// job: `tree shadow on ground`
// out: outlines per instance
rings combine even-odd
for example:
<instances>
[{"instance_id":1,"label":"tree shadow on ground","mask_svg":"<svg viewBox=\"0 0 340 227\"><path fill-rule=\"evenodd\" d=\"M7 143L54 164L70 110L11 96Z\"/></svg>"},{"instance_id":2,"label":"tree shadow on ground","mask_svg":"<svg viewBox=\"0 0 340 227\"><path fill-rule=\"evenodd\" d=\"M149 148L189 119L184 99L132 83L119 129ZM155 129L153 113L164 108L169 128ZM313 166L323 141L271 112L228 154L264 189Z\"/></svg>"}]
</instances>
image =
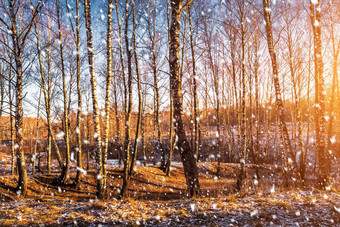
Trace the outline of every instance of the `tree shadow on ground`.
<instances>
[{"instance_id":1,"label":"tree shadow on ground","mask_svg":"<svg viewBox=\"0 0 340 227\"><path fill-rule=\"evenodd\" d=\"M4 182L0 181L0 201L5 202L14 201L14 199L8 194L9 193L14 193L15 195L15 192L16 188L7 184ZM8 193L5 193L7 190Z\"/></svg>"}]
</instances>

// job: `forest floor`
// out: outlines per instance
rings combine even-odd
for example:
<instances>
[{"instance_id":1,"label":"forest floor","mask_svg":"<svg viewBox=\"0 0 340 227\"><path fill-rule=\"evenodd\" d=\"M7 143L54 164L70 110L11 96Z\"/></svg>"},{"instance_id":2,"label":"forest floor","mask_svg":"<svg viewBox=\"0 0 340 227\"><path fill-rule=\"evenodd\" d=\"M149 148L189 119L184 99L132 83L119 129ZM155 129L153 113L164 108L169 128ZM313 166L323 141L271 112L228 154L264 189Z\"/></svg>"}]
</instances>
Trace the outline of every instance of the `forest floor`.
<instances>
[{"instance_id":1,"label":"forest floor","mask_svg":"<svg viewBox=\"0 0 340 227\"><path fill-rule=\"evenodd\" d=\"M135 226L139 225L146 226L259 226L340 226L340 193L333 188L327 191L320 191L310 187L304 190L300 189L289 189L282 186L279 168L269 165L262 165L257 168L261 179L254 178L256 167L252 165L247 165L248 178L247 188L241 192L235 192L236 178L239 168L238 164L222 164L220 176L216 176L216 163L204 162L198 164L201 190L200 197L193 199L187 199L183 169L180 164L175 164L172 168L171 176L167 177L159 168L150 166L146 167L139 166L129 182L128 198L123 200L117 200L122 181L122 169L110 164L108 174L108 200L103 202L95 199L95 173L89 170L77 188L67 185L56 186L50 183L58 174L29 176L28 193L24 199L17 196L14 190L17 178L10 176L10 161L0 154L0 226L44 225L49 226L57 225L102 226L122 225ZM75 176L75 169L72 167L70 183Z\"/></svg>"}]
</instances>

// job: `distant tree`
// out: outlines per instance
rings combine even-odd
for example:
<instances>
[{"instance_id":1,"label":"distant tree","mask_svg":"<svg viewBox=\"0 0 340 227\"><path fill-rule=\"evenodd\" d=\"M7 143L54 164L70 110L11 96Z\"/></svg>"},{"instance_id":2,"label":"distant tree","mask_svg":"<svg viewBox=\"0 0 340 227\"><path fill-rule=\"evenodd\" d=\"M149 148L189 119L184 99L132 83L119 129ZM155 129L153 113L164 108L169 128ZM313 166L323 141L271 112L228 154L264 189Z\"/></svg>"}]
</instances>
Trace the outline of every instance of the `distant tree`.
<instances>
[{"instance_id":1,"label":"distant tree","mask_svg":"<svg viewBox=\"0 0 340 227\"><path fill-rule=\"evenodd\" d=\"M39 92L38 105L37 109L36 126L35 138L34 151L32 158L32 174L35 175L36 163L37 150L39 145L38 140L39 130L40 114L40 110L41 98L42 90L40 86Z\"/></svg>"},{"instance_id":2,"label":"distant tree","mask_svg":"<svg viewBox=\"0 0 340 227\"><path fill-rule=\"evenodd\" d=\"M47 79L45 73L44 66L42 58L40 39L37 22L38 21L34 20L35 36L36 40L36 44L38 56L39 69L41 80L40 86L43 92L44 96L46 116L48 131L47 157L47 173L50 174L51 172L52 142L52 138L57 155L59 166L64 170L64 164L63 164L58 145L53 134L51 114L52 88L51 83L51 49L50 45L52 38L51 32L52 33L51 29L48 30L48 47L46 51L47 52L46 56L47 64ZM47 26L49 29L50 23L49 19ZM31 12L34 13L34 11ZM47 87L46 85L47 82Z\"/></svg>"},{"instance_id":3,"label":"distant tree","mask_svg":"<svg viewBox=\"0 0 340 227\"><path fill-rule=\"evenodd\" d=\"M303 138L302 110L301 107L301 83L302 85L301 76L302 72L301 71L302 66L301 57L302 48L300 48L301 43L298 40L302 34L302 31L300 34L299 24L298 22L301 18L301 12L293 13L294 9L291 4L287 3L282 6L284 9L283 13L283 17L286 29L285 30L285 47L288 51L287 61L289 68L291 83L292 84L293 98L295 106L295 110L293 114L295 115L297 127L297 140L298 148L295 147L295 150L298 149L300 154L299 163L299 170L300 180L303 181L304 180L304 176L306 161L305 152L306 154Z\"/></svg>"}]
</instances>

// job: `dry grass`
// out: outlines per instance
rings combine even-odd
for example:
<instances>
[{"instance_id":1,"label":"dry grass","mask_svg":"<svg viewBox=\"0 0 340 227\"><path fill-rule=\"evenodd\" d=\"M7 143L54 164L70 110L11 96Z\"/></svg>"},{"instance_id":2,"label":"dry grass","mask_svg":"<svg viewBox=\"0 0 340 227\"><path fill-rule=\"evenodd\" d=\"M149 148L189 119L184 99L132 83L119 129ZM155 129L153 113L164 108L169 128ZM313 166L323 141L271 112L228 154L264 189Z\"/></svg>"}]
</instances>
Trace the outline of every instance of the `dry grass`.
<instances>
[{"instance_id":1,"label":"dry grass","mask_svg":"<svg viewBox=\"0 0 340 227\"><path fill-rule=\"evenodd\" d=\"M334 223L340 222L336 217L337 212L334 207L340 207L339 202L334 202L338 195L333 191L325 193L317 191L313 194L291 191L279 187L280 183L278 178L277 169L266 166L260 170L260 175L270 176L270 180L263 178L259 179L258 189L256 193L251 189L235 193L235 180L234 176L238 174L238 164L222 164L220 177L216 178L216 163L198 163L199 174L202 193L200 197L191 200L187 199L184 174L182 166L175 165L170 177L166 177L160 169L155 167L138 167L136 172L129 181L128 198L121 201L116 200L122 183L122 169L115 167L110 168L108 172L108 201L98 201L95 197L96 184L95 173L91 170L84 178L77 189L68 185L57 186L50 183L59 174L43 175L34 178L30 175L28 194L24 200L20 200L12 190L16 185L16 177L6 176L0 177L0 197L2 204L0 211L0 226L25 225L37 225L42 224L55 225L66 224L73 225L77 224L88 225L92 223L103 223L109 225L135 225L145 223L152 225L161 225L167 223L174 225L181 223L190 225L225 226L233 223L239 225L250 223L257 225L268 225L272 222L278 225L285 225L290 223L277 220L284 218L288 215L293 220L296 216L293 210L302 209L311 210L319 215L315 201L321 202L323 207L329 214L328 221L333 219ZM252 177L255 171L254 166L248 166L248 185L254 188ZM315 216L310 223L321 222ZM275 193L268 192L275 183ZM71 172L71 179L75 178L75 172ZM273 218L273 214L277 215L277 219ZM285 215L280 216L280 211Z\"/></svg>"}]
</instances>

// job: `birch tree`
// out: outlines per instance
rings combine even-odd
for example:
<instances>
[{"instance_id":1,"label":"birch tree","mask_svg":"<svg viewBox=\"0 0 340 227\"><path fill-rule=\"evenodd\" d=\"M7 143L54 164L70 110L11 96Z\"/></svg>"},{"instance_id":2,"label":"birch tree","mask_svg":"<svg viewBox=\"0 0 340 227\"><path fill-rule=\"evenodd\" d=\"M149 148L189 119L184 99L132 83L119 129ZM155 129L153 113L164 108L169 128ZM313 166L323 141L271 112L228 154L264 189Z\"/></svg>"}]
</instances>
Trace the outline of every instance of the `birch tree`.
<instances>
[{"instance_id":1,"label":"birch tree","mask_svg":"<svg viewBox=\"0 0 340 227\"><path fill-rule=\"evenodd\" d=\"M125 28L124 32L125 44L127 59L128 75L127 82L126 91L128 91L128 96L126 96L126 102L127 108L125 114L125 128L124 149L125 155L124 157L123 184L119 198L123 198L127 196L126 195L127 190L130 166L130 128L132 109L132 56L131 51L129 45L128 31L129 25L129 0L127 0L125 6Z\"/></svg>"},{"instance_id":2,"label":"birch tree","mask_svg":"<svg viewBox=\"0 0 340 227\"><path fill-rule=\"evenodd\" d=\"M199 125L198 118L199 118L198 114L199 106L197 92L197 87L196 62L194 46L193 29L192 22L191 7L190 5L188 9L189 17L190 39L191 54L192 60L192 69L193 91L194 101L193 99L194 105L193 104L194 112L194 121L195 141L195 148L194 150L196 159L198 162L199 154L199 129Z\"/></svg>"},{"instance_id":3,"label":"birch tree","mask_svg":"<svg viewBox=\"0 0 340 227\"><path fill-rule=\"evenodd\" d=\"M112 44L111 40L112 32L112 18L113 4L113 0L108 0L107 26L107 57L106 55L107 61L107 68L106 85L105 106L105 116L104 137L104 144L102 161L103 161L102 165L103 171L102 176L103 174L103 183L104 191L106 188L107 166L107 158L109 133L110 113L110 97L111 93L112 75Z\"/></svg>"},{"instance_id":4,"label":"birch tree","mask_svg":"<svg viewBox=\"0 0 340 227\"><path fill-rule=\"evenodd\" d=\"M330 171L329 156L326 150L326 133L325 110L325 88L323 72L323 64L322 53L321 30L321 8L319 1L315 1L311 0L310 3L311 21L313 30L314 48L315 87L315 114L316 138L316 150L318 158L318 183L320 188L324 188L330 184Z\"/></svg>"},{"instance_id":5,"label":"birch tree","mask_svg":"<svg viewBox=\"0 0 340 227\"><path fill-rule=\"evenodd\" d=\"M69 121L68 111L68 107L66 81L66 76L64 60L63 40L62 39L62 30L60 16L59 1L57 0L56 1L57 18L58 22L58 34L60 53L61 66L63 89L64 112L64 117L63 115L64 121L63 120L64 126L64 131L65 135L64 137L66 148L66 163L63 169L62 170L62 174L60 178L60 179L62 183L66 183L67 179L69 178L70 162L70 151L69 130L69 126L68 119Z\"/></svg>"},{"instance_id":6,"label":"birch tree","mask_svg":"<svg viewBox=\"0 0 340 227\"><path fill-rule=\"evenodd\" d=\"M10 0L8 6L1 0L1 3L5 10L6 14L10 19L9 22L5 21L2 17L0 19L1 23L6 27L11 37L12 41L12 46L13 56L15 64L15 73L16 77L15 94L16 101L15 112L15 130L16 134L15 145L17 156L17 163L19 177L17 186L16 191L18 195L25 196L27 192L28 181L27 178L26 162L25 162L23 130L23 119L24 115L23 110L23 64L22 57L25 47L27 41L32 28L34 23L34 19L42 8L42 1L39 1L36 6L32 5L34 12L32 16L27 18L28 23L26 24L19 23L20 19L19 16L18 11L23 5L16 0Z\"/></svg>"},{"instance_id":7,"label":"birch tree","mask_svg":"<svg viewBox=\"0 0 340 227\"><path fill-rule=\"evenodd\" d=\"M272 66L272 77L275 89L276 104L278 108L279 112L279 116L280 122L279 126L282 133L284 148L288 150L289 159L288 157L288 163L293 171L297 171L295 155L293 152L291 143L285 119L285 111L282 99L281 88L279 81L279 76L278 65L274 48L274 45L272 29L271 17L270 0L263 0L263 7L264 17L266 24L266 31L268 48L271 60ZM285 178L287 182L287 172Z\"/></svg>"},{"instance_id":8,"label":"birch tree","mask_svg":"<svg viewBox=\"0 0 340 227\"><path fill-rule=\"evenodd\" d=\"M93 40L92 33L91 10L91 0L84 0L84 7L85 21L87 41L88 59L89 70L91 85L92 101L93 109L94 135L95 142L96 160L96 167L97 177L96 175L97 185L96 196L100 199L104 199L104 191L105 189L103 175L104 174L103 167L103 159L101 141L101 137L99 117L99 112L97 95L96 78L94 64L94 57Z\"/></svg>"},{"instance_id":9,"label":"birch tree","mask_svg":"<svg viewBox=\"0 0 340 227\"><path fill-rule=\"evenodd\" d=\"M173 99L174 111L174 119L175 117L174 125L176 140L177 141L176 145L181 157L183 163L185 175L187 181L187 185L188 193L190 197L194 197L198 195L199 191L199 184L198 173L195 156L187 140L182 118L182 113L183 109L182 104L182 95L180 83L179 70L179 58L180 42L179 38L180 26L180 20L182 11L190 4L191 4L192 0L187 1L183 6L183 0L177 1L171 1L171 15L170 38L169 50L170 54L169 58L170 68L170 80Z\"/></svg>"},{"instance_id":10,"label":"birch tree","mask_svg":"<svg viewBox=\"0 0 340 227\"><path fill-rule=\"evenodd\" d=\"M76 75L77 73L77 94L78 98L77 107L77 124L76 128L77 140L77 149L78 147L77 156L77 173L76 177L75 182L74 182L76 186L78 185L82 177L83 171L81 171L83 167L82 164L82 143L81 122L82 103L81 82L81 69L80 48L80 25L79 0L76 0L76 54L77 70Z\"/></svg>"},{"instance_id":11,"label":"birch tree","mask_svg":"<svg viewBox=\"0 0 340 227\"><path fill-rule=\"evenodd\" d=\"M129 172L130 176L133 173L135 166L136 163L138 150L139 136L141 130L142 112L143 105L142 100L142 95L141 80L138 59L137 51L136 30L136 24L135 13L136 15L135 8L135 0L133 0L132 7L132 12L133 20L132 18L133 24L133 46L134 56L136 71L137 80L138 94L138 113L136 131L134 148L133 148L131 164Z\"/></svg>"}]
</instances>

